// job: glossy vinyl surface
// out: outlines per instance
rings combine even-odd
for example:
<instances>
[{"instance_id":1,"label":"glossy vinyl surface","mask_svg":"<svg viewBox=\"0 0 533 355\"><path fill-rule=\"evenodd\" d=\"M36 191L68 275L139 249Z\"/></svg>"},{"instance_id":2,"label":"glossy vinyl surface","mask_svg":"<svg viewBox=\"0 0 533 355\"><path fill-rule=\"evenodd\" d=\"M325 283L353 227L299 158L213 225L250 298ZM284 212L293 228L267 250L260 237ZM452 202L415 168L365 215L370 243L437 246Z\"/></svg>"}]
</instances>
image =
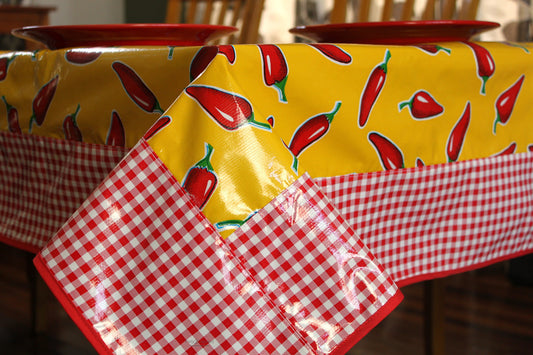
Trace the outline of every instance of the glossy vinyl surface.
<instances>
[{"instance_id":1,"label":"glossy vinyl surface","mask_svg":"<svg viewBox=\"0 0 533 355\"><path fill-rule=\"evenodd\" d=\"M412 44L459 41L467 41L474 36L481 33L501 26L496 22L478 21L436 20L438 21L409 21L375 22L346 23L306 26L301 26L290 29L289 32L301 37L317 42L326 43L392 44L407 45Z\"/></svg>"},{"instance_id":2,"label":"glossy vinyl surface","mask_svg":"<svg viewBox=\"0 0 533 355\"><path fill-rule=\"evenodd\" d=\"M14 36L42 43L50 49L57 49L73 47L110 46L149 46L153 45L160 46L166 45L171 46L203 46L206 42L226 36L237 31L237 27L227 26L196 24L108 24L106 25L75 25L53 26L34 26L19 28L12 31Z\"/></svg>"}]
</instances>

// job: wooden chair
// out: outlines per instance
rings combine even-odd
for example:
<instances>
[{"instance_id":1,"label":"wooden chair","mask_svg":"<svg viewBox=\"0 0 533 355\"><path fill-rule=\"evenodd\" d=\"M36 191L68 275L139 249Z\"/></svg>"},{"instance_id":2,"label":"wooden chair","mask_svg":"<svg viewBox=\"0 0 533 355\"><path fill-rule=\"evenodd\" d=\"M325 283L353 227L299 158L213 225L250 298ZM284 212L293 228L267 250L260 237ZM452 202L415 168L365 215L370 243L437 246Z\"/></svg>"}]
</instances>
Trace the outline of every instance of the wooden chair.
<instances>
[{"instance_id":1,"label":"wooden chair","mask_svg":"<svg viewBox=\"0 0 533 355\"><path fill-rule=\"evenodd\" d=\"M479 4L479 0L427 0L424 9L419 19L424 20L446 19L475 20L477 13ZM330 23L357 22L365 22L369 21L369 17L371 5L371 0L334 0L333 7L330 16ZM389 21L393 20L406 21L413 20L415 0L406 0L403 2L392 0L385 0L384 4L381 10L380 21ZM397 18L393 17L393 9L396 7L401 7L401 12ZM354 18L347 18L349 13L353 13Z\"/></svg>"},{"instance_id":2,"label":"wooden chair","mask_svg":"<svg viewBox=\"0 0 533 355\"><path fill-rule=\"evenodd\" d=\"M194 23L224 25L234 26L239 28L239 32L227 38L224 42L236 44L253 43L257 43L259 38L259 27L264 5L264 0L167 0L166 23Z\"/></svg>"}]
</instances>

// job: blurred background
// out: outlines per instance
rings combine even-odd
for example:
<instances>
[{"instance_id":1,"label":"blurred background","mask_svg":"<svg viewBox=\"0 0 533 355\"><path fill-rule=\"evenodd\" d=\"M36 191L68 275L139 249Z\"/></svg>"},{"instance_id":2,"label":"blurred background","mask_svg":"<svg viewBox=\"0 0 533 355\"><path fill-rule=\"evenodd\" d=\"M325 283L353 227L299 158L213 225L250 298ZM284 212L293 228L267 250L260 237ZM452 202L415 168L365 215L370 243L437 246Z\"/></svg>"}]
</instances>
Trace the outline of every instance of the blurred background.
<instances>
[{"instance_id":1,"label":"blurred background","mask_svg":"<svg viewBox=\"0 0 533 355\"><path fill-rule=\"evenodd\" d=\"M55 0L0 0L4 4L21 4L31 6L55 7L50 13L50 25L93 24L128 23L164 23L166 4L166 0ZM306 25L326 22L333 0L266 0L260 30L262 42L279 43L295 42L295 38L287 30L296 25ZM530 0L481 0L478 15L478 20L496 21L502 24L501 28L482 35L481 40L492 41L523 41L533 38L533 32L531 28L531 13ZM377 0L372 2L371 17L373 13L377 15L384 0ZM424 1L419 0L415 1L415 14L421 11ZM2 46L6 49L18 49L4 39Z\"/></svg>"}]
</instances>

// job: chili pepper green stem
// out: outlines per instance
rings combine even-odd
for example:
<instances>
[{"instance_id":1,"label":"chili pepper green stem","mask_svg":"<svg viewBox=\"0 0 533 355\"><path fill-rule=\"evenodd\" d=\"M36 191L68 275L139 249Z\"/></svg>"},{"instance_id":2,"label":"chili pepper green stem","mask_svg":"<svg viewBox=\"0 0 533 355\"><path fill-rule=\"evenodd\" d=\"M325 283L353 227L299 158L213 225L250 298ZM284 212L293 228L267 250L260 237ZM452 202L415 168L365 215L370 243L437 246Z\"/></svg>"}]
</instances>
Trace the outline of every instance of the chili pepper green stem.
<instances>
[{"instance_id":1,"label":"chili pepper green stem","mask_svg":"<svg viewBox=\"0 0 533 355\"><path fill-rule=\"evenodd\" d=\"M252 113L250 117L247 121L248 123L257 127L260 128L270 131L271 131L271 127L270 124L265 123L261 122L255 120L254 113Z\"/></svg>"},{"instance_id":2,"label":"chili pepper green stem","mask_svg":"<svg viewBox=\"0 0 533 355\"><path fill-rule=\"evenodd\" d=\"M500 121L501 123L500 116L498 113L494 123L493 128L493 134L496 134L496 131L497 125Z\"/></svg>"},{"instance_id":3,"label":"chili pepper green stem","mask_svg":"<svg viewBox=\"0 0 533 355\"><path fill-rule=\"evenodd\" d=\"M341 106L342 102L341 101L337 101L332 111L326 114L325 115L330 125L334 117L339 110Z\"/></svg>"},{"instance_id":4,"label":"chili pepper green stem","mask_svg":"<svg viewBox=\"0 0 533 355\"><path fill-rule=\"evenodd\" d=\"M224 221L223 221L215 223L215 227L218 229L225 229L231 227L237 227L235 228L241 227L244 223L246 221L238 220L226 220Z\"/></svg>"},{"instance_id":5,"label":"chili pepper green stem","mask_svg":"<svg viewBox=\"0 0 533 355\"><path fill-rule=\"evenodd\" d=\"M447 54L451 54L451 50L447 48L443 47L439 45L436 45L437 50L439 51L441 50L447 53Z\"/></svg>"},{"instance_id":6,"label":"chili pepper green stem","mask_svg":"<svg viewBox=\"0 0 533 355\"><path fill-rule=\"evenodd\" d=\"M285 87L288 77L289 76L286 76L279 82L274 83L274 86L278 89L279 95L279 100L282 102L286 103L287 101L286 95L285 92Z\"/></svg>"},{"instance_id":7,"label":"chili pepper green stem","mask_svg":"<svg viewBox=\"0 0 533 355\"><path fill-rule=\"evenodd\" d=\"M388 68L387 68L389 60L390 60L391 56L390 51L387 49L385 56L384 61L380 66L385 74L387 73Z\"/></svg>"},{"instance_id":8,"label":"chili pepper green stem","mask_svg":"<svg viewBox=\"0 0 533 355\"><path fill-rule=\"evenodd\" d=\"M210 160L213 153L214 149L209 143L205 143L206 151L204 158L199 161L195 166L195 167L204 168L210 171L214 171L214 170L211 164Z\"/></svg>"}]
</instances>

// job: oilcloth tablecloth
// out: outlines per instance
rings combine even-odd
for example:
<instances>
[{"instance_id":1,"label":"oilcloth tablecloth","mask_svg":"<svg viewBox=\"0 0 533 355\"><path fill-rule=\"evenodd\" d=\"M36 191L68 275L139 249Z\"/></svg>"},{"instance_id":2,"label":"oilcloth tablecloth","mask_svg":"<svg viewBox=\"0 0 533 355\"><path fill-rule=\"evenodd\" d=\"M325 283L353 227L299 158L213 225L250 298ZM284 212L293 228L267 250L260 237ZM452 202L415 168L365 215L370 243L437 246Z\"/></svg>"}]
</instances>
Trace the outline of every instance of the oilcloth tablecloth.
<instances>
[{"instance_id":1,"label":"oilcloth tablecloth","mask_svg":"<svg viewBox=\"0 0 533 355\"><path fill-rule=\"evenodd\" d=\"M248 45L159 50L159 56L181 53L179 83L185 82L176 99L151 127L139 135L140 140L35 258L36 266L67 310L100 352L196 352L343 353L392 310L402 297L396 286L458 272L531 252L532 199L531 108L527 101L533 92L530 44L496 43L443 43L423 46L319 45ZM143 60L141 65L120 60L121 52L103 52L93 64L108 72L125 104L148 114L159 98L146 88L150 74L140 75L137 66L160 72ZM93 130L100 141L81 143L102 146L111 126L109 109L105 124ZM50 116L43 120L28 118L22 136L33 136L37 127L44 129ZM58 56L54 66L60 78L67 50L41 53L43 64L48 56ZM142 59L142 49L122 49L124 55L133 50ZM42 83L53 83L53 72ZM84 112L71 105L74 115Z\"/></svg>"}]
</instances>

